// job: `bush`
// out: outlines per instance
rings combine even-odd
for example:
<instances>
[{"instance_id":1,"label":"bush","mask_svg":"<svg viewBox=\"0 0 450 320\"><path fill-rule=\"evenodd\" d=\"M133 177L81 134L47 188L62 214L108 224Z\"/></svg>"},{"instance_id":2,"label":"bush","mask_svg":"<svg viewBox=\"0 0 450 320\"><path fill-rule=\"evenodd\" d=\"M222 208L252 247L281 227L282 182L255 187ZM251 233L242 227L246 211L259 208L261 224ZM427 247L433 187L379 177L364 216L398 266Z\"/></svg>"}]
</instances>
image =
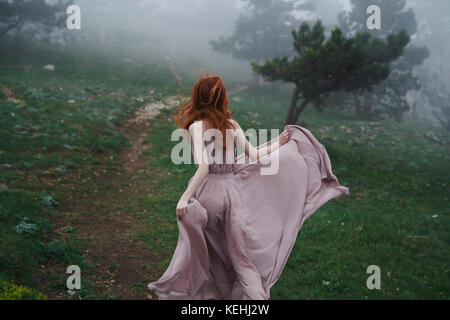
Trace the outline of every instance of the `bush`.
<instances>
[{"instance_id":1,"label":"bush","mask_svg":"<svg viewBox=\"0 0 450 320\"><path fill-rule=\"evenodd\" d=\"M0 280L0 300L47 300L47 297L41 293L33 289L24 286L16 285L10 282L6 281Z\"/></svg>"}]
</instances>

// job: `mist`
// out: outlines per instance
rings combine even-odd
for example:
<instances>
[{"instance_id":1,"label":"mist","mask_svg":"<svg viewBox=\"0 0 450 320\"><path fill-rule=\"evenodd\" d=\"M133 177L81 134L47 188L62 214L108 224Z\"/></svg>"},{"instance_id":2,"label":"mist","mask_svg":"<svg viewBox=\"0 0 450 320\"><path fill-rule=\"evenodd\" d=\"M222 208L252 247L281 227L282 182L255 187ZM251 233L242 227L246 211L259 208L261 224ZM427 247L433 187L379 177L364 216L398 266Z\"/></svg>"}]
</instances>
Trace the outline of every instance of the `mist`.
<instances>
[{"instance_id":1,"label":"mist","mask_svg":"<svg viewBox=\"0 0 450 320\"><path fill-rule=\"evenodd\" d=\"M156 55L168 57L175 60L179 69L194 80L197 75L206 72L220 74L227 82L248 82L252 75L249 61L241 61L233 58L229 55L221 54L213 51L208 41L216 40L221 36L227 36L233 33L238 16L245 13L244 3L239 0L227 1L214 0L210 1L199 0L181 1L134 0L128 1L79 0L74 3L80 7L82 16L82 30L65 31L67 38L66 43L70 45L70 39L80 41L92 46L111 52L117 51L126 52L123 58L129 61L137 58L144 59ZM337 12L350 8L346 1L335 1L321 0L316 3L317 11L312 14L300 10L292 13L295 17L309 19L321 19L327 25L331 26L337 24Z\"/></svg>"},{"instance_id":2,"label":"mist","mask_svg":"<svg viewBox=\"0 0 450 320\"><path fill-rule=\"evenodd\" d=\"M82 19L82 30L63 31L63 41L68 45L76 41L106 52L122 55L124 60L133 63L149 61L157 57L162 57L167 61L172 61L183 76L193 81L203 73L220 74L227 83L246 83L253 77L249 61L235 59L229 54L223 54L213 51L209 41L233 34L238 16L246 13L245 3L239 0L226 1L214 0L173 0L169 1L153 0L132 0L128 1L108 0L79 0L75 2L81 9ZM427 46L430 51L430 57L420 66L414 70L423 83L430 83L431 76L434 87L407 93L411 108L410 115L438 125L433 104L440 104L443 96L450 90L446 80L450 75L450 67L447 59L450 49L449 41L442 41L444 36L448 39L450 27L450 7L448 1L442 0L423 1L407 0L407 8L412 8L418 23L417 33L411 36L411 44ZM329 0L314 1L314 10L297 10L291 13L297 20L311 22L320 18L328 30L338 26L338 13L352 9L350 0L333 1ZM306 1L297 1L300 5ZM438 71L438 77L433 76Z\"/></svg>"}]
</instances>

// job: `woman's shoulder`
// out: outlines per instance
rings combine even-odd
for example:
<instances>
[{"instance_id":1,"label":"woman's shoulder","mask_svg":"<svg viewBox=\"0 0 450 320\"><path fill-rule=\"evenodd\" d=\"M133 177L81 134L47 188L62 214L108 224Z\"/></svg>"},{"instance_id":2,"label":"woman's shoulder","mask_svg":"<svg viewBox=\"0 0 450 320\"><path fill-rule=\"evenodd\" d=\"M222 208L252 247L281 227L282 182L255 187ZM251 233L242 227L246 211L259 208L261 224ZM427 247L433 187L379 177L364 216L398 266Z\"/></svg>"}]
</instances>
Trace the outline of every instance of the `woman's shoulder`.
<instances>
[{"instance_id":1,"label":"woman's shoulder","mask_svg":"<svg viewBox=\"0 0 450 320\"><path fill-rule=\"evenodd\" d=\"M195 121L191 123L188 127L188 130L191 140L195 139L198 137L203 137L203 136L207 129L208 128L206 122L202 120L195 120Z\"/></svg>"},{"instance_id":2,"label":"woman's shoulder","mask_svg":"<svg viewBox=\"0 0 450 320\"><path fill-rule=\"evenodd\" d=\"M230 123L234 126L235 129L239 129L240 127L239 123L234 119L229 119Z\"/></svg>"},{"instance_id":3,"label":"woman's shoulder","mask_svg":"<svg viewBox=\"0 0 450 320\"><path fill-rule=\"evenodd\" d=\"M194 132L200 131L198 132L204 132L209 129L209 126L207 121L201 120L195 120L188 126L188 130L193 136ZM234 119L228 119L234 128L235 129L239 129L241 128L238 122Z\"/></svg>"},{"instance_id":4,"label":"woman's shoulder","mask_svg":"<svg viewBox=\"0 0 450 320\"><path fill-rule=\"evenodd\" d=\"M201 129L205 128L205 124L203 120L194 120L188 127L188 131L193 132L193 130L197 129Z\"/></svg>"}]
</instances>

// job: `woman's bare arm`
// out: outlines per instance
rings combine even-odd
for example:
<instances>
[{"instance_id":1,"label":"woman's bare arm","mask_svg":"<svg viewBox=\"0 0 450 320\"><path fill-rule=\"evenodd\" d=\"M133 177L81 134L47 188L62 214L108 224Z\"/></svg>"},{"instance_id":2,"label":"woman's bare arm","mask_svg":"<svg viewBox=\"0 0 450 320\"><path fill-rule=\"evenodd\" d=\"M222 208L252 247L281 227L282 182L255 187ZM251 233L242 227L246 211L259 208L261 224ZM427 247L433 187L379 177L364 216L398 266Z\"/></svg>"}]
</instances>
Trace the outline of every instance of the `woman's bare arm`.
<instances>
[{"instance_id":1,"label":"woman's bare arm","mask_svg":"<svg viewBox=\"0 0 450 320\"><path fill-rule=\"evenodd\" d=\"M201 121L195 121L189 128L190 135L191 137L191 141L194 145L194 156L198 165L197 170L192 179L190 183L178 202L176 210L176 214L179 220L182 220L183 215L187 212L188 202L191 198L195 192L209 173L209 165L205 150L205 146L203 138L203 125Z\"/></svg>"},{"instance_id":2,"label":"woman's bare arm","mask_svg":"<svg viewBox=\"0 0 450 320\"><path fill-rule=\"evenodd\" d=\"M282 145L289 141L290 136L287 130L283 131L279 136L271 140L271 142L268 146L256 148L247 140L243 131L238 122L234 120L232 121L236 128L237 143L249 158L253 161L257 160L266 155L278 149Z\"/></svg>"}]
</instances>

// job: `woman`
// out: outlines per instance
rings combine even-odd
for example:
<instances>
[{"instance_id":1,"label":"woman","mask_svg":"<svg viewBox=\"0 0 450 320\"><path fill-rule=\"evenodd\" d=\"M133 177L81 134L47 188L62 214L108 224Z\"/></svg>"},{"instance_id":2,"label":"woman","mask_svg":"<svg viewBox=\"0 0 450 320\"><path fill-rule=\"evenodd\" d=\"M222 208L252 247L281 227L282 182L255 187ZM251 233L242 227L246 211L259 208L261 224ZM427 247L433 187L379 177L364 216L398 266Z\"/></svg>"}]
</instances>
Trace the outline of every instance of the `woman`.
<instances>
[{"instance_id":1,"label":"woman","mask_svg":"<svg viewBox=\"0 0 450 320\"><path fill-rule=\"evenodd\" d=\"M184 299L265 300L270 298L270 289L278 279L291 251L303 222L324 203L343 194L349 195L349 190L340 184L331 170L330 160L325 149L308 130L296 125L287 125L282 133L276 138L255 148L245 137L244 133L229 111L226 90L221 78L217 76L205 76L195 83L190 101L178 108L175 117L178 126L188 130L197 170L179 201L176 210L179 233L178 242L170 264L160 279L148 285L149 289L155 291L159 299ZM244 150L243 154L236 158L236 146ZM212 130L217 134L208 139L206 133ZM269 174L262 172L272 167L276 169ZM222 150L227 156L216 157ZM227 159L231 154L232 161L216 161Z\"/></svg>"}]
</instances>

